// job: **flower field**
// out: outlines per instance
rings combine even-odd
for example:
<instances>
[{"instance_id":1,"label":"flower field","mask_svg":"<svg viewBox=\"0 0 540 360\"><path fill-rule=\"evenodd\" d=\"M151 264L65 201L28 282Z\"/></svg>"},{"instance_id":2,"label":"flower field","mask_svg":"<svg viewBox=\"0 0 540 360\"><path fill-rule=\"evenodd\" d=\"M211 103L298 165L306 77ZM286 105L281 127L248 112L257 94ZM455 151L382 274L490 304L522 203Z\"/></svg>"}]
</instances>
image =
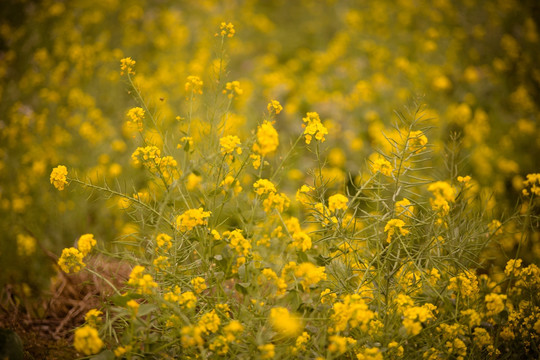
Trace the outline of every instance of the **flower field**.
<instances>
[{"instance_id":1,"label":"flower field","mask_svg":"<svg viewBox=\"0 0 540 360\"><path fill-rule=\"evenodd\" d=\"M378 1L188 1L110 0L40 1L8 0L0 4L0 227L3 233L0 245L0 357L11 359L372 359L535 359L540 357L540 120L540 7L533 1L420 0Z\"/></svg>"}]
</instances>

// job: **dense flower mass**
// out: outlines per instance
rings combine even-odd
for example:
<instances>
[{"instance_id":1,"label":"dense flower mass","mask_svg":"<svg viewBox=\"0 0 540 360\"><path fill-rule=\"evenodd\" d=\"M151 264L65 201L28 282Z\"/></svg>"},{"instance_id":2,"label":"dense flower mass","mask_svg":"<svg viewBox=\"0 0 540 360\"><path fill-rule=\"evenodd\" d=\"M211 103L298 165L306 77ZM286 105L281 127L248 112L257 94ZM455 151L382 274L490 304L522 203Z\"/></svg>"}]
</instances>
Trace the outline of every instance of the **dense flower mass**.
<instances>
[{"instance_id":1,"label":"dense flower mass","mask_svg":"<svg viewBox=\"0 0 540 360\"><path fill-rule=\"evenodd\" d=\"M58 189L59 190L64 190L64 186L68 183L66 179L67 174L68 174L66 166L60 165L55 168L52 171L50 175L50 183L54 185L54 187Z\"/></svg>"},{"instance_id":2,"label":"dense flower mass","mask_svg":"<svg viewBox=\"0 0 540 360\"><path fill-rule=\"evenodd\" d=\"M188 93L201 94L203 93L202 89L203 85L203 81L197 76L195 76L191 75L187 77L187 80L184 87L186 92Z\"/></svg>"},{"instance_id":3,"label":"dense flower mass","mask_svg":"<svg viewBox=\"0 0 540 360\"><path fill-rule=\"evenodd\" d=\"M278 134L274 127L272 123L268 121L264 121L257 129L257 142L253 146L253 151L263 156L269 155L275 151L279 145L279 139Z\"/></svg>"},{"instance_id":4,"label":"dense flower mass","mask_svg":"<svg viewBox=\"0 0 540 360\"><path fill-rule=\"evenodd\" d=\"M179 231L184 232L192 230L197 226L203 226L208 224L208 219L212 213L209 211L204 211L202 207L197 209L190 209L186 211L180 215L176 217L176 227Z\"/></svg>"},{"instance_id":5,"label":"dense flower mass","mask_svg":"<svg viewBox=\"0 0 540 360\"><path fill-rule=\"evenodd\" d=\"M240 146L241 142L239 138L237 136L231 135L227 135L229 136L222 137L220 140L221 152L223 155L227 155L231 154L235 152L239 155L243 152Z\"/></svg>"},{"instance_id":6,"label":"dense flower mass","mask_svg":"<svg viewBox=\"0 0 540 360\"><path fill-rule=\"evenodd\" d=\"M223 94L227 94L228 99L232 99L239 96L243 94L243 90L240 86L240 82L238 81L233 81L231 82L227 82L223 91L222 90Z\"/></svg>"},{"instance_id":7,"label":"dense flower mass","mask_svg":"<svg viewBox=\"0 0 540 360\"><path fill-rule=\"evenodd\" d=\"M77 243L77 247L83 256L83 257L87 255L92 249L96 244L97 242L94 238L94 234L84 234L79 238Z\"/></svg>"},{"instance_id":8,"label":"dense flower mass","mask_svg":"<svg viewBox=\"0 0 540 360\"><path fill-rule=\"evenodd\" d=\"M133 69L136 62L137 61L132 60L132 58L130 57L125 58L121 59L121 75L124 75L124 73L128 75L134 75L135 73Z\"/></svg>"},{"instance_id":9,"label":"dense flower mass","mask_svg":"<svg viewBox=\"0 0 540 360\"><path fill-rule=\"evenodd\" d=\"M142 132L143 130L143 120L145 116L145 112L142 108L138 107L136 107L131 109L127 112L126 116L129 120L128 121L128 125L129 127L133 127L137 129L137 131Z\"/></svg>"},{"instance_id":10,"label":"dense flower mass","mask_svg":"<svg viewBox=\"0 0 540 360\"><path fill-rule=\"evenodd\" d=\"M158 285L150 274L143 274L146 269L142 266L138 265L133 268L131 272L127 283L135 287L137 292L140 294L152 294L153 289L158 287Z\"/></svg>"},{"instance_id":11,"label":"dense flower mass","mask_svg":"<svg viewBox=\"0 0 540 360\"><path fill-rule=\"evenodd\" d=\"M306 144L310 144L313 138L323 143L326 140L324 136L328 134L327 128L322 124L318 112L308 112L304 118L302 119L305 124L303 124L304 130L305 140Z\"/></svg>"},{"instance_id":12,"label":"dense flower mass","mask_svg":"<svg viewBox=\"0 0 540 360\"><path fill-rule=\"evenodd\" d=\"M62 252L62 254L58 262L58 264L62 271L66 273L76 273L83 269L87 265L83 261L84 255L77 249L73 247L69 248L65 248Z\"/></svg>"},{"instance_id":13,"label":"dense flower mass","mask_svg":"<svg viewBox=\"0 0 540 360\"><path fill-rule=\"evenodd\" d=\"M539 172L535 156L540 150L538 70L540 33L530 2L435 1L311 2L185 2L141 0L127 7L115 0L88 5L83 0L20 2L27 26L4 20L0 28L0 113L0 207L6 241L0 243L0 283L7 284L0 307L40 315L40 283L60 295L52 308L64 309L62 299L74 308L55 333L72 339L76 356L127 359L388 359L438 359L540 358L540 281ZM97 296L78 305L63 297L74 288ZM62 255L52 270L44 266L50 250ZM78 329L66 329L75 315L82 324ZM56 271L82 274L53 276ZM239 23L223 21L232 15Z\"/></svg>"},{"instance_id":14,"label":"dense flower mass","mask_svg":"<svg viewBox=\"0 0 540 360\"><path fill-rule=\"evenodd\" d=\"M85 355L92 355L98 353L104 345L103 342L99 336L98 331L94 328L87 325L79 328L75 331L74 340L74 345L75 349Z\"/></svg>"},{"instance_id":15,"label":"dense flower mass","mask_svg":"<svg viewBox=\"0 0 540 360\"><path fill-rule=\"evenodd\" d=\"M289 312L286 308L281 307L277 307L271 309L269 318L273 328L281 335L288 337L293 337L298 335L302 330L302 325L300 319Z\"/></svg>"}]
</instances>

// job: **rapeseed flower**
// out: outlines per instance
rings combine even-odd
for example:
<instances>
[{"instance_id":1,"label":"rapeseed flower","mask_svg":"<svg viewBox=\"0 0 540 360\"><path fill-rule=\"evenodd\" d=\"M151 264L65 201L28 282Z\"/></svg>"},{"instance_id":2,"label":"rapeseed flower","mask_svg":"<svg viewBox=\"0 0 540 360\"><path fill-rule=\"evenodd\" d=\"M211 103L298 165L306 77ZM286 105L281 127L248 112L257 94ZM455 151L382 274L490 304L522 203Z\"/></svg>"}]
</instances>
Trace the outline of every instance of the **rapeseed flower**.
<instances>
[{"instance_id":1,"label":"rapeseed flower","mask_svg":"<svg viewBox=\"0 0 540 360\"><path fill-rule=\"evenodd\" d=\"M68 184L67 180L67 176L68 172L66 167L62 165L60 165L55 168L52 171L50 175L50 183L54 185L55 188L59 190L64 190L64 185Z\"/></svg>"},{"instance_id":2,"label":"rapeseed flower","mask_svg":"<svg viewBox=\"0 0 540 360\"><path fill-rule=\"evenodd\" d=\"M403 220L399 219L392 219L387 222L384 229L384 232L387 232L387 238L386 240L389 244L393 235L398 233L401 235L407 235L410 231L402 227L406 226Z\"/></svg>"},{"instance_id":3,"label":"rapeseed flower","mask_svg":"<svg viewBox=\"0 0 540 360\"><path fill-rule=\"evenodd\" d=\"M243 89L241 89L239 81L233 81L231 82L227 82L225 88L222 92L223 94L227 94L227 97L230 99L239 96L243 94Z\"/></svg>"},{"instance_id":4,"label":"rapeseed flower","mask_svg":"<svg viewBox=\"0 0 540 360\"><path fill-rule=\"evenodd\" d=\"M201 94L204 92L202 91L203 81L199 78L201 77L191 75L187 77L187 80L184 87L186 92L189 93L197 94Z\"/></svg>"},{"instance_id":5,"label":"rapeseed flower","mask_svg":"<svg viewBox=\"0 0 540 360\"><path fill-rule=\"evenodd\" d=\"M220 36L224 37L226 36L230 38L232 38L235 34L235 29L233 24L231 23L221 22L220 27L220 32L215 34L215 36Z\"/></svg>"},{"instance_id":6,"label":"rapeseed flower","mask_svg":"<svg viewBox=\"0 0 540 360\"><path fill-rule=\"evenodd\" d=\"M102 323L103 319L102 318L103 312L96 309L90 309L85 315L85 321L88 325L92 327L97 328L98 325Z\"/></svg>"},{"instance_id":7,"label":"rapeseed flower","mask_svg":"<svg viewBox=\"0 0 540 360\"><path fill-rule=\"evenodd\" d=\"M135 73L133 70L134 67L136 63L136 61L132 60L131 57L129 57L121 59L121 74L119 75L124 75L124 73L128 74L129 75L135 75Z\"/></svg>"},{"instance_id":8,"label":"rapeseed flower","mask_svg":"<svg viewBox=\"0 0 540 360\"><path fill-rule=\"evenodd\" d=\"M156 242L157 248L162 249L166 251L170 249L172 246L172 237L167 234L163 233L161 233L156 236Z\"/></svg>"},{"instance_id":9,"label":"rapeseed flower","mask_svg":"<svg viewBox=\"0 0 540 360\"><path fill-rule=\"evenodd\" d=\"M393 168L390 162L380 155L379 155L375 157L376 158L372 161L371 166L372 172L375 173L379 172L384 175L389 177L392 176Z\"/></svg>"},{"instance_id":10,"label":"rapeseed flower","mask_svg":"<svg viewBox=\"0 0 540 360\"><path fill-rule=\"evenodd\" d=\"M127 283L135 287L137 293L142 294L152 294L152 289L157 288L158 284L154 280L151 275L147 274L143 274L145 267L138 265L133 268L131 272Z\"/></svg>"},{"instance_id":11,"label":"rapeseed flower","mask_svg":"<svg viewBox=\"0 0 540 360\"><path fill-rule=\"evenodd\" d=\"M271 309L269 318L273 329L281 335L285 337L294 337L299 334L303 327L300 319L296 316L291 314L286 308L282 307L276 307Z\"/></svg>"},{"instance_id":12,"label":"rapeseed flower","mask_svg":"<svg viewBox=\"0 0 540 360\"><path fill-rule=\"evenodd\" d=\"M304 130L305 140L306 144L310 144L313 138L313 137L317 140L321 142L325 142L325 137L328 133L327 128L322 124L318 112L308 112L304 118L302 119L305 124L303 124Z\"/></svg>"},{"instance_id":13,"label":"rapeseed flower","mask_svg":"<svg viewBox=\"0 0 540 360\"><path fill-rule=\"evenodd\" d=\"M83 269L87 265L83 261L84 255L77 249L73 247L63 249L62 254L59 260L58 259L58 264L62 270L66 273L76 273Z\"/></svg>"},{"instance_id":14,"label":"rapeseed flower","mask_svg":"<svg viewBox=\"0 0 540 360\"><path fill-rule=\"evenodd\" d=\"M276 100L271 100L268 105L267 108L269 113L273 115L278 115L283 109L282 105Z\"/></svg>"},{"instance_id":15,"label":"rapeseed flower","mask_svg":"<svg viewBox=\"0 0 540 360\"><path fill-rule=\"evenodd\" d=\"M427 137L425 135L422 131L418 130L419 131L411 131L409 135L408 144L409 148L411 152L419 152L424 149L428 141Z\"/></svg>"},{"instance_id":16,"label":"rapeseed flower","mask_svg":"<svg viewBox=\"0 0 540 360\"><path fill-rule=\"evenodd\" d=\"M95 239L93 234L84 234L78 239L77 243L77 247L83 256L83 257L87 255L97 243Z\"/></svg>"},{"instance_id":17,"label":"rapeseed flower","mask_svg":"<svg viewBox=\"0 0 540 360\"><path fill-rule=\"evenodd\" d=\"M207 287L206 283L204 278L200 277L197 277L191 280L191 284L196 294L199 294L203 292Z\"/></svg>"},{"instance_id":18,"label":"rapeseed flower","mask_svg":"<svg viewBox=\"0 0 540 360\"><path fill-rule=\"evenodd\" d=\"M88 356L98 353L104 345L103 341L100 338L97 330L89 325L84 326L79 328L75 331L74 338L74 346L76 350Z\"/></svg>"},{"instance_id":19,"label":"rapeseed flower","mask_svg":"<svg viewBox=\"0 0 540 360\"><path fill-rule=\"evenodd\" d=\"M227 135L229 136L222 137L220 140L220 144L221 148L220 150L222 155L232 155L235 151L238 155L242 154L242 149L240 146L241 142L239 138L237 136L233 135Z\"/></svg>"},{"instance_id":20,"label":"rapeseed flower","mask_svg":"<svg viewBox=\"0 0 540 360\"><path fill-rule=\"evenodd\" d=\"M258 346L258 350L261 352L260 357L260 359L264 360L269 359L273 359L275 355L275 345L270 343L269 344L265 344Z\"/></svg>"},{"instance_id":21,"label":"rapeseed flower","mask_svg":"<svg viewBox=\"0 0 540 360\"><path fill-rule=\"evenodd\" d=\"M176 217L176 227L179 231L184 232L192 230L197 226L203 226L208 224L208 219L211 215L211 211L204 211L202 207L198 209L190 209L186 211L180 215Z\"/></svg>"},{"instance_id":22,"label":"rapeseed flower","mask_svg":"<svg viewBox=\"0 0 540 360\"><path fill-rule=\"evenodd\" d=\"M330 196L328 200L328 207L331 212L335 212L338 210L345 210L347 209L348 199L347 197L341 194L335 194L337 195Z\"/></svg>"},{"instance_id":23,"label":"rapeseed flower","mask_svg":"<svg viewBox=\"0 0 540 360\"><path fill-rule=\"evenodd\" d=\"M20 256L30 256L35 252L36 246L36 240L34 237L27 235L22 234L18 234L17 237L17 254Z\"/></svg>"},{"instance_id":24,"label":"rapeseed flower","mask_svg":"<svg viewBox=\"0 0 540 360\"><path fill-rule=\"evenodd\" d=\"M145 111L141 108L140 107L137 107L130 109L126 114L129 120L128 121L128 125L130 128L136 126L137 130L140 132L144 131L143 130L143 120L145 115Z\"/></svg>"},{"instance_id":25,"label":"rapeseed flower","mask_svg":"<svg viewBox=\"0 0 540 360\"><path fill-rule=\"evenodd\" d=\"M257 137L257 142L253 146L253 151L262 156L268 155L274 152L277 148L279 144L279 137L277 132L273 126L273 123L266 120L258 127L256 135Z\"/></svg>"}]
</instances>

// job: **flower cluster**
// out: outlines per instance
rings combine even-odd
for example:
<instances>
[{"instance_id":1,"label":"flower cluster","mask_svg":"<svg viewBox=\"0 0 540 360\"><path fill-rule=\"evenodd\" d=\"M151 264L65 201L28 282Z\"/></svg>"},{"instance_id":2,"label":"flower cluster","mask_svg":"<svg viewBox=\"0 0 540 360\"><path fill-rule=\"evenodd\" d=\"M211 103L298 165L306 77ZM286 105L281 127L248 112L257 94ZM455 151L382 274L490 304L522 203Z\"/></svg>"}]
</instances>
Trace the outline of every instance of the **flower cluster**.
<instances>
[{"instance_id":1,"label":"flower cluster","mask_svg":"<svg viewBox=\"0 0 540 360\"><path fill-rule=\"evenodd\" d=\"M66 167L62 165L60 165L55 168L52 171L50 175L50 183L53 184L56 189L61 190L59 191L64 190L64 186L68 183L66 178L68 173Z\"/></svg>"},{"instance_id":2,"label":"flower cluster","mask_svg":"<svg viewBox=\"0 0 540 360\"><path fill-rule=\"evenodd\" d=\"M327 128L322 124L318 112L308 112L304 118L302 119L305 124L303 124L304 130L305 140L306 144L310 144L313 138L313 137L317 140L321 142L325 142L325 136L328 132Z\"/></svg>"},{"instance_id":3,"label":"flower cluster","mask_svg":"<svg viewBox=\"0 0 540 360\"><path fill-rule=\"evenodd\" d=\"M203 93L202 89L203 85L203 81L197 76L196 76L191 75L187 77L187 80L184 87L187 94L188 93L197 94L201 94Z\"/></svg>"},{"instance_id":4,"label":"flower cluster","mask_svg":"<svg viewBox=\"0 0 540 360\"><path fill-rule=\"evenodd\" d=\"M211 215L211 211L204 211L202 207L197 209L189 209L180 215L176 217L176 227L179 231L184 232L192 230L197 226L204 226L208 224L208 219Z\"/></svg>"}]
</instances>

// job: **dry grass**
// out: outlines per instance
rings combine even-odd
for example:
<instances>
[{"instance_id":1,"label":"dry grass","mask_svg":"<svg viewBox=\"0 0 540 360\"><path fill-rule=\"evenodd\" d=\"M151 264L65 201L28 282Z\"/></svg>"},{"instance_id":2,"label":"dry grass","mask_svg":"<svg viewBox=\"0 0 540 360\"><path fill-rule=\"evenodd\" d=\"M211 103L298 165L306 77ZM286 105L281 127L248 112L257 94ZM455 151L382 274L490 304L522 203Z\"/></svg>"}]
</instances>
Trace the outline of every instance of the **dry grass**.
<instances>
[{"instance_id":1,"label":"dry grass","mask_svg":"<svg viewBox=\"0 0 540 360\"><path fill-rule=\"evenodd\" d=\"M84 322L84 317L87 311L93 308L98 308L113 292L107 284L95 276L87 272L69 275L59 271L49 290L38 297L26 296L19 288L9 285L2 289L0 295L0 328L6 328L15 331L23 341L26 359L72 359L78 357L72 345L73 337L73 330ZM116 286L121 287L129 275L130 269L129 265L107 259L101 256L88 258L87 265L110 279Z\"/></svg>"}]
</instances>

